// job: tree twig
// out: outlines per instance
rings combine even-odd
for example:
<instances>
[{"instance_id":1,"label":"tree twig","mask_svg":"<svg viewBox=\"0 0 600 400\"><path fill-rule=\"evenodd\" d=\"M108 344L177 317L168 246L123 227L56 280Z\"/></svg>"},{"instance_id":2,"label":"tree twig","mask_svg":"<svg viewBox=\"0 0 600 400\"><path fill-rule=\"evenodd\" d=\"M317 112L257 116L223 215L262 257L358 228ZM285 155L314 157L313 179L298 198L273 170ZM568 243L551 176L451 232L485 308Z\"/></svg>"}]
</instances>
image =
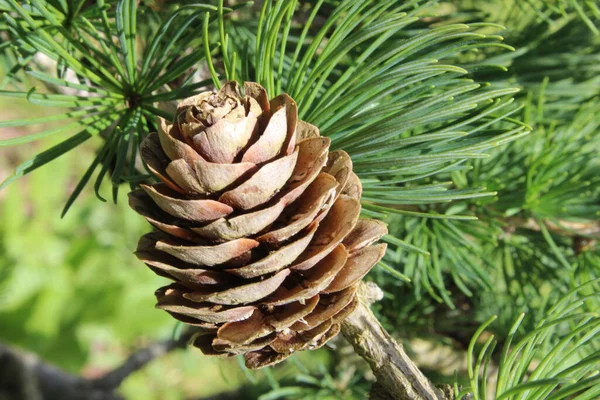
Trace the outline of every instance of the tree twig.
<instances>
[{"instance_id":1,"label":"tree twig","mask_svg":"<svg viewBox=\"0 0 600 400\"><path fill-rule=\"evenodd\" d=\"M120 400L123 398L112 390L101 390L94 388L90 380L71 374L43 361L35 355L0 344L0 399L5 400Z\"/></svg>"},{"instance_id":2,"label":"tree twig","mask_svg":"<svg viewBox=\"0 0 600 400\"><path fill-rule=\"evenodd\" d=\"M88 379L71 374L45 362L35 355L9 347L0 343L0 400L123 400L122 396L116 392L121 383L134 372L142 368L153 360L176 349L185 347L192 332L181 335L180 339L153 343L136 351L120 366L97 379Z\"/></svg>"},{"instance_id":3,"label":"tree twig","mask_svg":"<svg viewBox=\"0 0 600 400\"><path fill-rule=\"evenodd\" d=\"M556 223L549 220L544 220L546 227L551 233L567 237L585 237L591 239L600 239L600 222L597 221L585 222L559 221ZM539 232L541 229L537 221L533 218L512 217L505 219L508 231L513 231L518 228L527 229Z\"/></svg>"},{"instance_id":4,"label":"tree twig","mask_svg":"<svg viewBox=\"0 0 600 400\"><path fill-rule=\"evenodd\" d=\"M92 381L94 386L99 389L112 390L117 389L126 378L134 372L139 370L153 360L176 349L185 347L192 333L185 333L177 340L169 340L153 343L136 351L119 367L109 372L103 376Z\"/></svg>"},{"instance_id":5,"label":"tree twig","mask_svg":"<svg viewBox=\"0 0 600 400\"><path fill-rule=\"evenodd\" d=\"M342 334L352 345L357 353L368 362L378 382L378 391L384 390L395 400L445 400L450 399L442 391L434 386L423 374L408 356L401 345L394 340L384 329L370 309L370 304L382 298L382 292L376 285L361 283L359 290L359 304L356 310L342 323Z\"/></svg>"}]
</instances>

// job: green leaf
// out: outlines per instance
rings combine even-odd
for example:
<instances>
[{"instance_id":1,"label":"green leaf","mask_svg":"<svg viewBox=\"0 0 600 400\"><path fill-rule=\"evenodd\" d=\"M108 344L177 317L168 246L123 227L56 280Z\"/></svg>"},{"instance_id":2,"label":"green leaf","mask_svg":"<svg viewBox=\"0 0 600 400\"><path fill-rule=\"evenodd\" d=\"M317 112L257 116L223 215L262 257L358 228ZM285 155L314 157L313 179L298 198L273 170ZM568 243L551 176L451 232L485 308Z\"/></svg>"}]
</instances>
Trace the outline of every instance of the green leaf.
<instances>
[{"instance_id":1,"label":"green leaf","mask_svg":"<svg viewBox=\"0 0 600 400\"><path fill-rule=\"evenodd\" d=\"M17 166L16 171L0 184L0 190L1 190L17 179L29 173L66 153L75 148L110 125L111 121L107 119L101 119L91 124L88 128L87 128L68 139L62 142L26 161Z\"/></svg>"},{"instance_id":2,"label":"green leaf","mask_svg":"<svg viewBox=\"0 0 600 400\"><path fill-rule=\"evenodd\" d=\"M69 132L73 128L78 128L84 126L92 125L96 122L109 118L114 115L113 109L101 108L92 111L90 110L85 110L87 115L91 114L90 116L71 123L54 128L48 130L11 139L0 140L0 148L3 147L18 145L42 139L56 134ZM32 119L28 121L9 121L9 123L20 125L35 123L54 121L66 118L71 118L75 113L71 112L60 116L55 116L48 118Z\"/></svg>"},{"instance_id":3,"label":"green leaf","mask_svg":"<svg viewBox=\"0 0 600 400\"><path fill-rule=\"evenodd\" d=\"M117 32L127 71L130 86L134 86L136 81L136 69L137 65L136 56L136 48L135 44L136 36L136 0L118 0L116 7L116 21L118 32Z\"/></svg>"},{"instance_id":4,"label":"green leaf","mask_svg":"<svg viewBox=\"0 0 600 400\"><path fill-rule=\"evenodd\" d=\"M395 277L403 281L408 283L411 282L410 278L402 274L392 267L386 263L382 261L379 261L377 265L381 267L387 272L391 274Z\"/></svg>"},{"instance_id":5,"label":"green leaf","mask_svg":"<svg viewBox=\"0 0 600 400\"><path fill-rule=\"evenodd\" d=\"M0 96L4 97L25 98L33 104L44 106L59 107L74 107L72 108L86 107L98 105L113 105L118 103L118 99L103 97L89 97L54 94L47 94L35 93L35 86L28 92L24 92L0 90Z\"/></svg>"},{"instance_id":6,"label":"green leaf","mask_svg":"<svg viewBox=\"0 0 600 400\"><path fill-rule=\"evenodd\" d=\"M216 89L220 89L221 87L220 80L218 76L214 67L212 58L211 53L208 36L208 30L210 14L209 12L204 13L203 28L203 37L204 53L212 79Z\"/></svg>"}]
</instances>

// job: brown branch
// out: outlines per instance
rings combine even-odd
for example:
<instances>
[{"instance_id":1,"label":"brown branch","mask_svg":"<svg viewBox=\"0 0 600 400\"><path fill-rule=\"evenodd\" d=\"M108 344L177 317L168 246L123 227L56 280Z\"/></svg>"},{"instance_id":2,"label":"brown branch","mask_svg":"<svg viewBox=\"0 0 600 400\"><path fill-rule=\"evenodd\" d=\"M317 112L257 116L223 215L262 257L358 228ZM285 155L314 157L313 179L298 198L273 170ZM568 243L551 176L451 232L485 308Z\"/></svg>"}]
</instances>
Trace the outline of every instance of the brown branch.
<instances>
[{"instance_id":1,"label":"brown branch","mask_svg":"<svg viewBox=\"0 0 600 400\"><path fill-rule=\"evenodd\" d=\"M113 391L99 390L93 387L90 381L84 378L71 374L45 362L35 355L0 344L0 399L23 400L122 400L122 397Z\"/></svg>"},{"instance_id":2,"label":"brown branch","mask_svg":"<svg viewBox=\"0 0 600 400\"><path fill-rule=\"evenodd\" d=\"M116 390L126 378L134 372L139 370L156 358L158 358L176 349L185 348L187 342L191 336L191 333L186 333L177 340L169 340L153 343L136 351L119 367L109 372L103 376L92 381L93 387L106 390Z\"/></svg>"},{"instance_id":3,"label":"brown branch","mask_svg":"<svg viewBox=\"0 0 600 400\"><path fill-rule=\"evenodd\" d=\"M568 237L586 237L590 239L600 239L600 222L597 221L585 222L559 221L555 223L549 220L543 220L549 232L555 234ZM537 221L533 218L526 219L519 217L513 217L503 220L507 223L509 230L514 230L518 228L527 229L539 232L541 229Z\"/></svg>"},{"instance_id":4,"label":"brown branch","mask_svg":"<svg viewBox=\"0 0 600 400\"><path fill-rule=\"evenodd\" d=\"M451 398L433 385L423 374L405 352L401 344L397 343L384 329L370 309L370 304L382 298L382 292L377 286L371 283L361 283L359 290L359 307L342 323L342 334L352 345L357 353L368 362L377 380L377 397L382 399L382 389L389 394L390 398L398 400L447 400Z\"/></svg>"},{"instance_id":5,"label":"brown branch","mask_svg":"<svg viewBox=\"0 0 600 400\"><path fill-rule=\"evenodd\" d=\"M600 239L600 221L582 222L563 221L553 222L545 219L544 224L551 234L572 238L572 248L575 256L587 251L591 251L595 249ZM507 224L504 230L508 233L512 233L519 229L526 229L537 232L541 232L541 228L538 223L534 218L525 219L520 217L512 217L505 220Z\"/></svg>"},{"instance_id":6,"label":"brown branch","mask_svg":"<svg viewBox=\"0 0 600 400\"><path fill-rule=\"evenodd\" d=\"M9 347L0 343L0 400L123 400L122 396L116 392L121 383L134 372L142 368L153 360L176 349L185 347L191 333L182 335L179 340L169 340L162 342L153 343L136 351L120 366L97 379L88 379L71 374L45 362L35 355Z\"/></svg>"}]
</instances>

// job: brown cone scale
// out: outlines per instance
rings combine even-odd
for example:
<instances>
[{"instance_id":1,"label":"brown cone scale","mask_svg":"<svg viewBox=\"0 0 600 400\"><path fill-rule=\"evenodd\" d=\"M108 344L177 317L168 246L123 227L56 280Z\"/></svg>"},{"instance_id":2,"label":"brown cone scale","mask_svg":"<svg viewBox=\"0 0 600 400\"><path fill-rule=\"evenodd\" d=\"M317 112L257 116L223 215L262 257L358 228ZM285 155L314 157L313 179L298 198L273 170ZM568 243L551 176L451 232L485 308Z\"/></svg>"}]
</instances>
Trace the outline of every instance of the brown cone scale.
<instances>
[{"instance_id":1,"label":"brown cone scale","mask_svg":"<svg viewBox=\"0 0 600 400\"><path fill-rule=\"evenodd\" d=\"M174 123L161 120L159 132L150 134L141 145L141 157L161 183L148 185L130 194L130 205L157 229L140 240L136 255L156 273L175 282L156 291L158 307L199 330L192 343L206 354L224 357L243 354L248 368L260 368L282 361L296 351L319 348L339 333L341 323L357 306L357 283L384 255L386 245L374 243L388 231L382 222L359 218L361 189L360 180L353 172L350 157L342 151L329 152L330 139L320 136L318 128L298 119L296 102L285 94L268 101L266 90L256 83L245 83L243 96L236 82L229 82L219 92L206 92L185 100L179 105Z\"/></svg>"}]
</instances>

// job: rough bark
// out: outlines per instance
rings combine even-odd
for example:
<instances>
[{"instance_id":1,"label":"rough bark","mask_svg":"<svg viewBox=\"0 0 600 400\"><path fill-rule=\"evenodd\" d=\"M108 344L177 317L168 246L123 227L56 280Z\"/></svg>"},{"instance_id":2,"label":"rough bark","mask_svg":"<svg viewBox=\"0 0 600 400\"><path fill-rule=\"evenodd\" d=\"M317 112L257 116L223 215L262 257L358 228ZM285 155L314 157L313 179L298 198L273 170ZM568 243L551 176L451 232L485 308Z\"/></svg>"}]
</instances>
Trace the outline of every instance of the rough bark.
<instances>
[{"instance_id":1,"label":"rough bark","mask_svg":"<svg viewBox=\"0 0 600 400\"><path fill-rule=\"evenodd\" d=\"M357 353L368 362L377 380L376 393L373 394L373 398L382 398L382 388L392 398L398 400L445 400L450 399L441 390L437 388L428 380L407 355L402 346L391 337L380 324L370 309L370 304L382 298L382 292L376 285L362 283L359 292L360 303L357 309L342 323L342 334L352 345Z\"/></svg>"}]
</instances>

